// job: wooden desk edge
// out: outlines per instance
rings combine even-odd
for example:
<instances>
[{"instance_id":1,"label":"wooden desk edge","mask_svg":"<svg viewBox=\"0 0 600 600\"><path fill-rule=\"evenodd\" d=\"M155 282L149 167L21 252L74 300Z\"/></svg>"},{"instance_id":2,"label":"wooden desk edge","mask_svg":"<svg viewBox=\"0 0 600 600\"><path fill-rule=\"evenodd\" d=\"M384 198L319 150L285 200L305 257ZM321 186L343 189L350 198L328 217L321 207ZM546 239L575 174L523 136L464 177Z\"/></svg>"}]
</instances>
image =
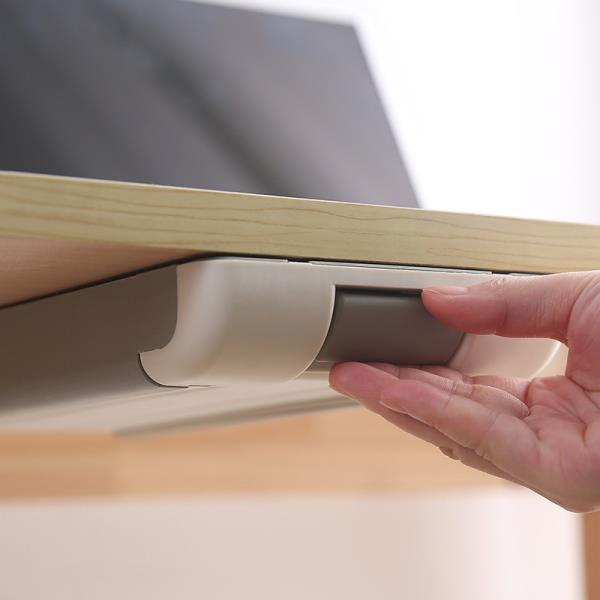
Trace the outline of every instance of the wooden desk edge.
<instances>
[{"instance_id":1,"label":"wooden desk edge","mask_svg":"<svg viewBox=\"0 0 600 600\"><path fill-rule=\"evenodd\" d=\"M400 264L539 273L600 268L600 228L590 225L464 214L384 206L266 196L7 172L0 172L0 236L8 238L38 239L86 244L117 246L124 252L162 248L165 260L204 254L233 254Z\"/></svg>"}]
</instances>

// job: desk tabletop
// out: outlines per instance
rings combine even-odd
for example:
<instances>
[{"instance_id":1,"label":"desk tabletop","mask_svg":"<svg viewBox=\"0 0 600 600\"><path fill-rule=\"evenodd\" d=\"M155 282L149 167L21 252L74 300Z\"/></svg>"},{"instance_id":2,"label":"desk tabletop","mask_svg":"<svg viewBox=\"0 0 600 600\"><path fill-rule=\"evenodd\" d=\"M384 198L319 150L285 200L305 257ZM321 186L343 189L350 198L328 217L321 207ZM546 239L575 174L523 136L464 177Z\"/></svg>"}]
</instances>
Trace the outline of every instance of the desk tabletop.
<instances>
[{"instance_id":1,"label":"desk tabletop","mask_svg":"<svg viewBox=\"0 0 600 600\"><path fill-rule=\"evenodd\" d=\"M600 268L600 228L593 226L327 201L264 196L7 172L0 172L0 305L6 305L195 256L210 255L245 255L383 263L537 273Z\"/></svg>"}]
</instances>

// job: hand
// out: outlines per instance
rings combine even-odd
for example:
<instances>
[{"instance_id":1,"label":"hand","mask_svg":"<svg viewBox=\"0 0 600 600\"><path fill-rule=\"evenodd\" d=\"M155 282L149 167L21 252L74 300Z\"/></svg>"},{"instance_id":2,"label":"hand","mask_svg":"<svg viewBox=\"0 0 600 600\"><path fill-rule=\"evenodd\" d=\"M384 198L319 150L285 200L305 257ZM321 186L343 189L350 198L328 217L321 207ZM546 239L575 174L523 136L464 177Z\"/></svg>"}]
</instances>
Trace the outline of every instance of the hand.
<instances>
[{"instance_id":1,"label":"hand","mask_svg":"<svg viewBox=\"0 0 600 600\"><path fill-rule=\"evenodd\" d=\"M600 508L600 271L531 277L505 277L467 288L440 287L423 290L422 299L429 312L444 323L470 333L499 335L511 337L540 337L557 339L569 347L566 375L529 380L488 375L470 378L447 367L407 367L384 364L343 363L332 367L329 382L334 389L357 400L398 427L438 447L447 455L469 466L526 486L567 509L580 512Z\"/></svg>"}]
</instances>

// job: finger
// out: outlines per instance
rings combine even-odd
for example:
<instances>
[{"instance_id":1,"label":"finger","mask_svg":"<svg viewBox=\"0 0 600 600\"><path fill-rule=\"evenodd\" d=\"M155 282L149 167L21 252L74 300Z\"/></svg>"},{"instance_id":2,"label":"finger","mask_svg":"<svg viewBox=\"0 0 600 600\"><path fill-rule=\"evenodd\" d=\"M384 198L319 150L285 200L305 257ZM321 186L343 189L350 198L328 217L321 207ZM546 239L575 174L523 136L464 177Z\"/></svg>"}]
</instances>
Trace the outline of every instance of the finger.
<instances>
[{"instance_id":1,"label":"finger","mask_svg":"<svg viewBox=\"0 0 600 600\"><path fill-rule=\"evenodd\" d=\"M527 405L527 394L530 382L530 379L516 377L491 375L469 376L465 375L459 371L448 367L438 366L422 366L421 369L443 376L449 379L464 381L472 384L483 385L505 391L518 399Z\"/></svg>"},{"instance_id":2,"label":"finger","mask_svg":"<svg viewBox=\"0 0 600 600\"><path fill-rule=\"evenodd\" d=\"M436 446L452 446L453 442L440 432L433 428L411 417L389 409L380 403L381 390L396 378L381 370L358 363L346 363L342 365L335 365L330 372L330 385L339 392L361 402L365 407L379 415L404 431Z\"/></svg>"},{"instance_id":3,"label":"finger","mask_svg":"<svg viewBox=\"0 0 600 600\"><path fill-rule=\"evenodd\" d=\"M526 402L528 388L530 383L530 379L515 377L490 375L472 376L468 376L457 370L445 366L428 365L418 367L421 369L450 379L462 381L473 384L485 385L491 387L503 390L516 397L522 402Z\"/></svg>"},{"instance_id":4,"label":"finger","mask_svg":"<svg viewBox=\"0 0 600 600\"><path fill-rule=\"evenodd\" d=\"M472 450L462 447L439 431L428 425L396 410L391 410L380 403L381 390L395 380L398 367L383 363L377 363L373 365L367 365L360 363L344 363L333 366L330 375L330 384L337 390L358 400L367 408L378 414L404 431L438 447L447 456L486 473L516 483L521 483L483 458L479 456Z\"/></svg>"},{"instance_id":5,"label":"finger","mask_svg":"<svg viewBox=\"0 0 600 600\"><path fill-rule=\"evenodd\" d=\"M483 385L503 390L515 397L528 406L527 401L527 396L530 380L524 378L505 376L488 375L474 376L468 376L459 371L446 366L432 365L414 366L413 368L438 375L454 381L462 381L467 383ZM367 363L393 374L397 373L397 366L385 363Z\"/></svg>"},{"instance_id":6,"label":"finger","mask_svg":"<svg viewBox=\"0 0 600 600\"><path fill-rule=\"evenodd\" d=\"M522 420L502 412L493 410L481 404L455 393L444 391L427 383L411 380L398 380L381 390L381 403L391 410L408 415L439 431L458 445L473 450L476 454L508 475L520 481L534 481L540 450L536 436Z\"/></svg>"},{"instance_id":7,"label":"finger","mask_svg":"<svg viewBox=\"0 0 600 600\"><path fill-rule=\"evenodd\" d=\"M465 375L459 371L446 366L436 365L424 365L417 367L424 371L432 373L441 377L444 377L448 379L459 381L469 382L473 383L472 378Z\"/></svg>"},{"instance_id":8,"label":"finger","mask_svg":"<svg viewBox=\"0 0 600 600\"><path fill-rule=\"evenodd\" d=\"M446 324L467 332L482 334L496 334L511 337L547 337L566 342L570 318L574 305L587 286L592 284L595 276L593 272L581 273L566 273L543 276L521 277L500 277L474 286L461 288L449 286L434 287L423 290L422 299L430 313Z\"/></svg>"},{"instance_id":9,"label":"finger","mask_svg":"<svg viewBox=\"0 0 600 600\"><path fill-rule=\"evenodd\" d=\"M527 406L529 407L528 400L528 392L530 383L529 379L505 376L487 375L480 375L471 378L474 383L502 390L517 398Z\"/></svg>"},{"instance_id":10,"label":"finger","mask_svg":"<svg viewBox=\"0 0 600 600\"><path fill-rule=\"evenodd\" d=\"M369 365L381 370L397 379L423 381L449 393L459 394L493 409L511 414L519 418L525 418L529 413L529 409L523 401L501 387L494 387L480 383L479 379L467 377L451 369L440 367L436 369L438 373L444 373L452 378L437 374L426 368L397 366L383 363L368 363ZM361 377L366 378L371 376L369 372L364 372ZM393 381L381 379L381 383L384 385ZM360 378L362 373L357 373L355 377ZM496 378L491 378L494 382Z\"/></svg>"},{"instance_id":11,"label":"finger","mask_svg":"<svg viewBox=\"0 0 600 600\"><path fill-rule=\"evenodd\" d=\"M421 371L431 373L438 376L457 381L466 381L469 379L460 372L454 369L447 367L435 365L396 365L388 363L368 362L370 363L364 363L375 367L397 377L400 368L408 368L417 369Z\"/></svg>"},{"instance_id":12,"label":"finger","mask_svg":"<svg viewBox=\"0 0 600 600\"><path fill-rule=\"evenodd\" d=\"M449 458L459 461L465 466L476 469L492 476L506 480L519 485L523 485L522 482L504 472L494 465L476 454L474 451L455 444L453 447L440 447L440 451Z\"/></svg>"}]
</instances>

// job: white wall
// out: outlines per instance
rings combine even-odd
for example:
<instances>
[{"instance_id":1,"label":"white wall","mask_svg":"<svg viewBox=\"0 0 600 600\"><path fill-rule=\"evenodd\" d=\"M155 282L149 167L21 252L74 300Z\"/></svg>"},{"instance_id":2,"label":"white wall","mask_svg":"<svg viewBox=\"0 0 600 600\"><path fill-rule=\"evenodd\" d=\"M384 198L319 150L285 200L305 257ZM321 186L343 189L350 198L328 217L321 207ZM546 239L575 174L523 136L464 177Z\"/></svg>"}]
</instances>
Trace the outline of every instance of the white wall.
<instances>
[{"instance_id":1,"label":"white wall","mask_svg":"<svg viewBox=\"0 0 600 600\"><path fill-rule=\"evenodd\" d=\"M595 0L418 0L216 0L224 4L265 8L295 14L347 20L357 23L424 208L600 223L600 4Z\"/></svg>"},{"instance_id":2,"label":"white wall","mask_svg":"<svg viewBox=\"0 0 600 600\"><path fill-rule=\"evenodd\" d=\"M507 0L500 2L426 0L418 2L391 2L379 1L380 20L368 29L367 41L374 50L373 57L393 116L423 202L427 208L582 221L600 221L600 5L592 0Z\"/></svg>"},{"instance_id":3,"label":"white wall","mask_svg":"<svg viewBox=\"0 0 600 600\"><path fill-rule=\"evenodd\" d=\"M514 489L501 492L475 492L459 494L400 495L349 497L310 497L222 498L195 500L8 503L0 504L0 565L0 598L27 600L67 600L192 599L230 600L237 598L304 600L311 598L334 600L392 599L443 600L582 600L579 519L530 493Z\"/></svg>"}]
</instances>

